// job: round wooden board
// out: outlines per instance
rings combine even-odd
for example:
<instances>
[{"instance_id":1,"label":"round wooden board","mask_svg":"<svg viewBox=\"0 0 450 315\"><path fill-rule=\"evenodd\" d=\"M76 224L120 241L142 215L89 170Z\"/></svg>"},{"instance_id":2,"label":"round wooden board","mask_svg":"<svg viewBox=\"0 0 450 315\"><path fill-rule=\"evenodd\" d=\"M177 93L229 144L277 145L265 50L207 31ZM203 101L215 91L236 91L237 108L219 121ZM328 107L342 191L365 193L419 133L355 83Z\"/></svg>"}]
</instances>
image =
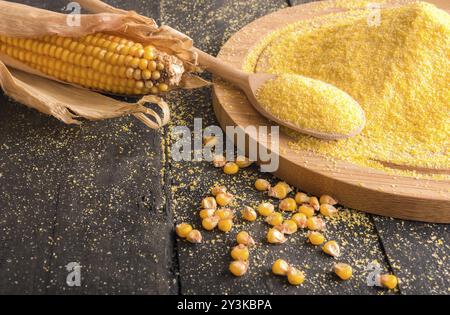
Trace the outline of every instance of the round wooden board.
<instances>
[{"instance_id":1,"label":"round wooden board","mask_svg":"<svg viewBox=\"0 0 450 315\"><path fill-rule=\"evenodd\" d=\"M275 175L300 189L316 195L329 194L336 197L342 205L375 214L397 218L440 223L450 223L450 181L437 181L390 175L378 170L358 166L342 161L332 162L310 152L295 152L288 147L289 138L280 132L279 167ZM303 19L308 19L332 12L342 11L342 9L318 9L320 2L316 2L283 9L263 17L249 24L232 36L222 48L217 57L237 67L241 68L247 54L263 37L272 31L293 22ZM213 99L214 109L219 122L224 130L227 126L237 126L245 129L248 126L270 126L271 124L254 110L242 92L219 79L214 78ZM443 0L430 1L450 13L450 2ZM246 133L247 140L258 141L255 137Z\"/></svg>"}]
</instances>

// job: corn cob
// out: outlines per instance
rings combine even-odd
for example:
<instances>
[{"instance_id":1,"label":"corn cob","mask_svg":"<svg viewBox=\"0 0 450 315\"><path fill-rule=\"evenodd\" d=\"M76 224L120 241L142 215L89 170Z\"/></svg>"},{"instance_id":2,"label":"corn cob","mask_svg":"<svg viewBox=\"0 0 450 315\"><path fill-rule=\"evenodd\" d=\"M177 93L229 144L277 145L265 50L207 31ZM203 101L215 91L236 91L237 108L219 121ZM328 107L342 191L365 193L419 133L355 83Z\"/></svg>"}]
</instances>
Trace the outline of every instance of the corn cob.
<instances>
[{"instance_id":1,"label":"corn cob","mask_svg":"<svg viewBox=\"0 0 450 315\"><path fill-rule=\"evenodd\" d=\"M47 35L37 38L17 38L0 36L0 53L7 55L46 75L65 82L108 93L129 95L154 94L165 92L177 84L184 70L181 61L174 57L157 50L152 45L144 46L128 39L102 33L96 33L77 38L64 37L56 35Z\"/></svg>"}]
</instances>

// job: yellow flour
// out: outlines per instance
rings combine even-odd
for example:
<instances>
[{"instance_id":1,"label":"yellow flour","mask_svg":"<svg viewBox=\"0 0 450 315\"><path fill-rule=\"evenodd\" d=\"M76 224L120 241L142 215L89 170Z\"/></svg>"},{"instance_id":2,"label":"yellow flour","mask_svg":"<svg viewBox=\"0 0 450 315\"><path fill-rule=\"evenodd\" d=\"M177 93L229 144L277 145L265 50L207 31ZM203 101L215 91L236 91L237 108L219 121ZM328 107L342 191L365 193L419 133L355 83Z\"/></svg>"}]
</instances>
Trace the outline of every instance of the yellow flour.
<instances>
[{"instance_id":1,"label":"yellow flour","mask_svg":"<svg viewBox=\"0 0 450 315\"><path fill-rule=\"evenodd\" d=\"M287 131L295 140L290 143L291 148L298 150L311 150L329 157L347 160L354 163L386 169L386 162L416 168L450 169L450 154L449 149L450 127L450 15L428 3L419 2L395 8L386 8L381 11L380 26L369 25L367 16L373 12L366 10L355 10L344 13L330 14L308 21L301 21L274 32L249 54L244 68L248 71L254 71L278 74L288 73L302 75L330 83L346 92L359 103L366 113L367 123L361 135L349 139L336 141L325 141Z\"/></svg>"}]
</instances>

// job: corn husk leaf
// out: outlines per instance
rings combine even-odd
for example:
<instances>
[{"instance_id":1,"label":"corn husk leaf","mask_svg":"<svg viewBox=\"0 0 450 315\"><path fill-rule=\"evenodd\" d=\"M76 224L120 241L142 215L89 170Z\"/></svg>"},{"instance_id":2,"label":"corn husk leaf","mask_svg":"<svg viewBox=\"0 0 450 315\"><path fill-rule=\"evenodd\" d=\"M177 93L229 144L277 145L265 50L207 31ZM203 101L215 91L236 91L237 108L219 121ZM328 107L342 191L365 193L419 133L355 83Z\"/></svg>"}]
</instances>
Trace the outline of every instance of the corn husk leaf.
<instances>
[{"instance_id":1,"label":"corn husk leaf","mask_svg":"<svg viewBox=\"0 0 450 315\"><path fill-rule=\"evenodd\" d=\"M183 64L186 71L196 70L197 56L192 50L193 44L189 37L167 26L158 27L153 19L140 15L135 12L118 9L97 0L82 0L77 2L85 9L94 13L79 15L80 23L75 26L67 21L73 16L36 8L21 4L4 1L0 1L0 35L15 37L35 37L51 34L72 37L77 37L97 32L103 32L115 35L126 37L144 44L152 44L158 49L178 58ZM68 124L78 124L81 117L86 119L97 120L117 117L132 114L151 128L157 128L169 122L169 107L161 98L154 96L145 96L135 103L122 102L90 90L57 81L7 56L0 54L0 85L5 93L13 99L39 111L53 116ZM179 85L184 88L195 88L207 85L207 81L187 73L183 73ZM155 103L160 107L159 114L143 105L148 102Z\"/></svg>"}]
</instances>

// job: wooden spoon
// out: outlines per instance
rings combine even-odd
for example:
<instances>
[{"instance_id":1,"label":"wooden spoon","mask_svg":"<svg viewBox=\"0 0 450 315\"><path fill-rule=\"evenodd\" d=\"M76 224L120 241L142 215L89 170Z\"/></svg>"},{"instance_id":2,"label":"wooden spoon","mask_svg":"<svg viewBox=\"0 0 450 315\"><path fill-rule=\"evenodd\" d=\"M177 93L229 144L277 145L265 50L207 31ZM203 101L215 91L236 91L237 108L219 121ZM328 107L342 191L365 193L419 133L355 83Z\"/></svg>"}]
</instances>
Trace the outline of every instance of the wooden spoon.
<instances>
[{"instance_id":1,"label":"wooden spoon","mask_svg":"<svg viewBox=\"0 0 450 315\"><path fill-rule=\"evenodd\" d=\"M348 138L359 134L363 129L366 122L364 112L361 107L361 114L363 119L363 123L353 131L347 134L333 133L326 133L314 130L302 128L290 122L279 119L265 109L258 101L256 97L256 94L259 88L267 81L276 78L276 75L264 73L252 73L250 74L240 70L216 58L197 49L194 49L198 55L198 61L200 65L210 72L232 83L241 89L246 95L250 102L257 111L266 118L275 122L280 125L285 126L300 133L327 140L335 140Z\"/></svg>"}]
</instances>

